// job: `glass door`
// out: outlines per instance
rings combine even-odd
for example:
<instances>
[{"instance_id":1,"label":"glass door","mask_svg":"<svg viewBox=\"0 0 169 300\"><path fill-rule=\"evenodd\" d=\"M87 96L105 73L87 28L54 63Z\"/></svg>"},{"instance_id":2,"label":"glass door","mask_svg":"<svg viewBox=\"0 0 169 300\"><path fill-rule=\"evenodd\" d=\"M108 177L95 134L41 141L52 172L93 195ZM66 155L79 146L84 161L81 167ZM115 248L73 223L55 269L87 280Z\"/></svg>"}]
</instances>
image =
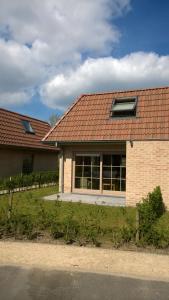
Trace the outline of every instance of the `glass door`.
<instances>
[{"instance_id":1,"label":"glass door","mask_svg":"<svg viewBox=\"0 0 169 300\"><path fill-rule=\"evenodd\" d=\"M100 155L94 154L76 154L75 157L75 181L74 185L76 189L83 189L96 190L100 190Z\"/></svg>"},{"instance_id":2,"label":"glass door","mask_svg":"<svg viewBox=\"0 0 169 300\"><path fill-rule=\"evenodd\" d=\"M111 191L125 191L126 189L126 157L125 155L117 154L112 155L110 154L103 154L103 160L102 179L102 188L104 192L104 190Z\"/></svg>"}]
</instances>

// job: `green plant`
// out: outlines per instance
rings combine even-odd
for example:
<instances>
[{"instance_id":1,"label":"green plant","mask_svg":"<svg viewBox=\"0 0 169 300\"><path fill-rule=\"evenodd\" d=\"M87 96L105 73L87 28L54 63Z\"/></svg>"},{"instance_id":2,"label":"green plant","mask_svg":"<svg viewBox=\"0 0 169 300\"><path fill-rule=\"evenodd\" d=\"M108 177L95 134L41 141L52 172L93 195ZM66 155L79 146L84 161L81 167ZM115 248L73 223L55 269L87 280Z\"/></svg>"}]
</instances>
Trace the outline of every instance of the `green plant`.
<instances>
[{"instance_id":1,"label":"green plant","mask_svg":"<svg viewBox=\"0 0 169 300\"><path fill-rule=\"evenodd\" d=\"M70 214L66 216L61 225L64 239L66 242L67 243L72 243L76 241L77 239L77 237L79 233L79 225L77 221L73 218L73 214L71 212Z\"/></svg>"},{"instance_id":2,"label":"green plant","mask_svg":"<svg viewBox=\"0 0 169 300\"><path fill-rule=\"evenodd\" d=\"M165 207L163 201L161 190L159 186L157 186L153 191L153 192L148 194L146 198L143 199L142 203L138 203L137 207L139 215L139 228L140 238L143 242L144 241L149 244L152 244L153 236L154 235L155 237L155 232L153 228L154 225L159 218L163 215L165 211Z\"/></svg>"},{"instance_id":3,"label":"green plant","mask_svg":"<svg viewBox=\"0 0 169 300\"><path fill-rule=\"evenodd\" d=\"M22 238L24 237L28 239L32 239L35 235L35 225L30 215L21 214L16 211L14 212L12 212L11 217L9 220L4 214L3 220L2 218L0 223L1 227L1 234L5 236L9 236L17 238Z\"/></svg>"},{"instance_id":4,"label":"green plant","mask_svg":"<svg viewBox=\"0 0 169 300\"><path fill-rule=\"evenodd\" d=\"M117 248L118 248L127 243L129 243L129 242L134 240L135 234L135 230L133 228L125 226L120 227L122 228L116 227L115 226L112 230L112 242L114 247Z\"/></svg>"},{"instance_id":5,"label":"green plant","mask_svg":"<svg viewBox=\"0 0 169 300\"><path fill-rule=\"evenodd\" d=\"M8 178L1 178L0 181L0 190L5 190L9 191L9 192L14 190L15 189L26 187L30 187L34 185L38 185L39 187L40 188L42 184L57 183L58 181L58 171L54 172L47 171L43 172L40 172L22 175L22 174L14 176L12 176Z\"/></svg>"}]
</instances>

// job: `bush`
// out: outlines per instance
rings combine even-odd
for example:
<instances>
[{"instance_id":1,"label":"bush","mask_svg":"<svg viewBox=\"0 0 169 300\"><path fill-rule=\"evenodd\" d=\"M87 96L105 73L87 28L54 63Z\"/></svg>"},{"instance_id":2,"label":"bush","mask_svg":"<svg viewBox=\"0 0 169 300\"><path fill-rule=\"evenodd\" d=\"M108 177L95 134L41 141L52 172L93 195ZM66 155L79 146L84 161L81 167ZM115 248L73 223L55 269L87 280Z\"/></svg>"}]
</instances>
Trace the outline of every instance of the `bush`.
<instances>
[{"instance_id":1,"label":"bush","mask_svg":"<svg viewBox=\"0 0 169 300\"><path fill-rule=\"evenodd\" d=\"M78 241L80 245L86 245L87 243L91 243L97 247L99 247L101 244L98 239L101 234L102 234L103 230L100 225L100 217L98 213L99 213L99 208L96 208L98 209L92 211L92 208L91 210L87 216L83 216L81 220L80 225ZM100 212L102 210L101 208Z\"/></svg>"},{"instance_id":2,"label":"bush","mask_svg":"<svg viewBox=\"0 0 169 300\"><path fill-rule=\"evenodd\" d=\"M58 179L58 173L57 171L55 172L37 172L26 175L19 175L13 176L9 178L0 179L0 190L2 190L13 191L14 189L33 186L34 185L38 185L39 187L44 184L55 183L57 183Z\"/></svg>"},{"instance_id":3,"label":"bush","mask_svg":"<svg viewBox=\"0 0 169 300\"><path fill-rule=\"evenodd\" d=\"M143 199L143 202L138 204L137 206L139 214L139 230L141 241L149 244L154 244L155 236L156 234L153 226L162 215L163 215L165 211L165 207L163 201L161 190L159 186L157 186L153 191L153 192L148 194L147 197Z\"/></svg>"},{"instance_id":4,"label":"bush","mask_svg":"<svg viewBox=\"0 0 169 300\"><path fill-rule=\"evenodd\" d=\"M4 215L3 220L1 217L0 227L1 225L1 237L4 236L8 236L18 238L22 238L24 237L28 239L33 239L35 236L35 225L30 215L20 214L18 212L14 212L11 216L10 219L6 217L8 216L6 215Z\"/></svg>"},{"instance_id":5,"label":"bush","mask_svg":"<svg viewBox=\"0 0 169 300\"><path fill-rule=\"evenodd\" d=\"M66 242L67 243L72 243L76 241L77 239L77 237L79 233L79 226L78 222L75 219L74 220L72 215L69 215L63 220L62 225L62 230L64 239Z\"/></svg>"},{"instance_id":6,"label":"bush","mask_svg":"<svg viewBox=\"0 0 169 300\"><path fill-rule=\"evenodd\" d=\"M112 242L114 247L117 248L121 247L122 246L127 243L132 242L130 241L134 240L135 234L135 230L132 228L125 226L124 226L120 228L118 227L116 227L112 229Z\"/></svg>"}]
</instances>

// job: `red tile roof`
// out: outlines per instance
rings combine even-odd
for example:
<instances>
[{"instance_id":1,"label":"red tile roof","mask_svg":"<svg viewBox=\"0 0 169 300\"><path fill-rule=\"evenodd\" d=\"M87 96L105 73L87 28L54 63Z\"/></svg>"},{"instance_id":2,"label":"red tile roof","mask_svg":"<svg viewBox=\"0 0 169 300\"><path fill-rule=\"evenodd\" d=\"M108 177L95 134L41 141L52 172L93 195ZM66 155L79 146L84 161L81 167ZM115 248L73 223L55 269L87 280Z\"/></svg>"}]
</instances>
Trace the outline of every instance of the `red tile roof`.
<instances>
[{"instance_id":1,"label":"red tile roof","mask_svg":"<svg viewBox=\"0 0 169 300\"><path fill-rule=\"evenodd\" d=\"M87 142L100 141L143 140L169 140L169 87L163 87L165 88L144 89L140 90L124 91L83 95L75 102L49 133L45 136L44 141L49 142L49 141L66 142ZM119 119L110 117L110 112L112 105L113 98L124 97L134 97L138 96L136 117L120 118Z\"/></svg>"},{"instance_id":2,"label":"red tile roof","mask_svg":"<svg viewBox=\"0 0 169 300\"><path fill-rule=\"evenodd\" d=\"M0 109L0 146L10 146L32 148L32 149L36 148L45 150L55 150L57 149L53 147L48 145L43 144L41 140L50 129L50 125L46 122L39 120L23 115L3 109ZM20 121L25 120L29 121L32 127L35 132L35 134L26 133L23 126L22 122Z\"/></svg>"}]
</instances>

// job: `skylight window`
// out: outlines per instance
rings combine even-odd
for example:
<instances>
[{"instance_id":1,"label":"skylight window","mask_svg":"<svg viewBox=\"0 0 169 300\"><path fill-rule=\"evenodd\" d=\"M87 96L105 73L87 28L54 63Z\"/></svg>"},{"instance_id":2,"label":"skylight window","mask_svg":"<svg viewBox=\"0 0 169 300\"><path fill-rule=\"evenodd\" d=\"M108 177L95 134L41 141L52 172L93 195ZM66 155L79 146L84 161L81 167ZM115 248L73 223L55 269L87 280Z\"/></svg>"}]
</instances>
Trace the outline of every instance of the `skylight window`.
<instances>
[{"instance_id":1,"label":"skylight window","mask_svg":"<svg viewBox=\"0 0 169 300\"><path fill-rule=\"evenodd\" d=\"M117 98L113 100L111 112L111 116L114 117L129 117L134 116L136 115L136 111L137 97L131 97L129 98Z\"/></svg>"},{"instance_id":2,"label":"skylight window","mask_svg":"<svg viewBox=\"0 0 169 300\"><path fill-rule=\"evenodd\" d=\"M32 127L30 122L27 120L22 120L22 124L24 128L26 133L29 133L34 134L35 133Z\"/></svg>"}]
</instances>

